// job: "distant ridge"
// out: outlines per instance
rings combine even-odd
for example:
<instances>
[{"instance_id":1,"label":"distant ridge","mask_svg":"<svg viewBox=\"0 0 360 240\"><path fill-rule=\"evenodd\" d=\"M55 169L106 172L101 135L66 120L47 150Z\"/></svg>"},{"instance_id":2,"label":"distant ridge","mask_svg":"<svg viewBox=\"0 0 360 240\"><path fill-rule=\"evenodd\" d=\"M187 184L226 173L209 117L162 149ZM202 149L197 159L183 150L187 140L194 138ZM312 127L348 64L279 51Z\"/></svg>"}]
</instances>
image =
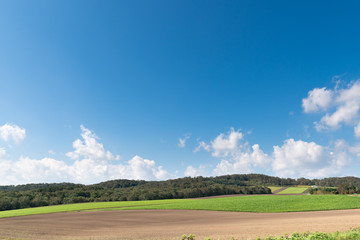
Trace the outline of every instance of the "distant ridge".
<instances>
[{"instance_id":1,"label":"distant ridge","mask_svg":"<svg viewBox=\"0 0 360 240\"><path fill-rule=\"evenodd\" d=\"M300 178L296 179L290 178L283 178L274 176L270 176L262 174L250 173L252 174L236 174L211 177L188 177L159 181L132 180L126 179L111 180L89 185L70 183L65 182L61 183L35 183L16 185L0 185L0 191L7 190L17 190L15 191L49 188L59 188L63 187L68 188L74 188L87 186L91 187L92 186L108 188L124 188L133 187L141 185L152 184L161 185L162 183L166 185L183 181L187 181L189 179L194 179L196 182L201 181L212 181L218 183L242 186L254 186L258 185L267 186L281 186L304 185L311 185L333 187L343 184L349 184L360 187L360 178L351 176L341 177L332 177L320 179L314 179Z\"/></svg>"},{"instance_id":2,"label":"distant ridge","mask_svg":"<svg viewBox=\"0 0 360 240\"><path fill-rule=\"evenodd\" d=\"M129 180L125 179L112 180L90 185L86 185L70 183L55 183L29 184L13 186L0 186L0 211L5 210L72 203L110 201L126 201L185 198L191 198L235 194L270 194L271 190L267 186L284 186L282 187L301 185L314 186L336 187L340 185L349 185L355 192L360 191L360 178L352 177L338 177L319 179L311 179L301 178L297 179L276 177L259 174L236 174L214 177L187 177L162 181Z\"/></svg>"}]
</instances>

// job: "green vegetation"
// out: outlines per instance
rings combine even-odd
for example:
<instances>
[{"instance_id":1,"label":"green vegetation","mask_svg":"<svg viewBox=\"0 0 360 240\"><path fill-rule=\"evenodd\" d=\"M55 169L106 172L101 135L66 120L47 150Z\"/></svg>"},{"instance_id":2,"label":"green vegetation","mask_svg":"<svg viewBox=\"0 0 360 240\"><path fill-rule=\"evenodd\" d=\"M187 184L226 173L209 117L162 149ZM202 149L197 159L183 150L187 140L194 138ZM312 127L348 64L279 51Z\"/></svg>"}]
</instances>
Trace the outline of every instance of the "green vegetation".
<instances>
[{"instance_id":1,"label":"green vegetation","mask_svg":"<svg viewBox=\"0 0 360 240\"><path fill-rule=\"evenodd\" d=\"M279 236L277 237L269 236L265 238L258 238L255 240L356 240L360 239L360 228L356 228L345 232L325 233L321 232L305 233L294 233L290 235L284 234L286 235ZM195 236L191 234L189 235L183 235L181 239L184 240L195 240ZM205 240L211 240L211 238L205 238ZM232 240L236 240L238 239L232 238Z\"/></svg>"},{"instance_id":2,"label":"green vegetation","mask_svg":"<svg viewBox=\"0 0 360 240\"><path fill-rule=\"evenodd\" d=\"M360 193L360 178L350 177L339 178L313 179L311 180L303 178L297 179L273 177L260 174L244 174L242 175L230 175L215 177L199 177L193 178L189 177L164 181L114 180L92 185L87 185L67 183L49 184L31 184L15 186L0 186L0 211L7 210L28 208L64 204L94 202L128 201L149 200L174 199L195 198L200 197L233 194L271 194L271 189L265 186L277 186L271 187L273 191L281 187L291 187L282 193L299 193L301 188L292 189L292 187L304 185L308 186L313 185L322 187L309 193L316 194L326 193L329 194L349 194ZM325 185L330 191L322 190Z\"/></svg>"},{"instance_id":3,"label":"green vegetation","mask_svg":"<svg viewBox=\"0 0 360 240\"><path fill-rule=\"evenodd\" d=\"M360 192L359 188L355 186L348 183L343 183L336 187L321 187L313 188L310 190L310 194L356 194L360 193Z\"/></svg>"},{"instance_id":4,"label":"green vegetation","mask_svg":"<svg viewBox=\"0 0 360 240\"><path fill-rule=\"evenodd\" d=\"M360 208L360 198L355 196L339 195L294 195L290 196L282 195L269 195L267 196L264 195L260 196L252 196L234 197L218 198L195 200L180 201L163 205L136 206L130 208L126 207L121 209L177 209L200 210L232 211L243 212L293 212L308 211L325 210L348 209Z\"/></svg>"},{"instance_id":5,"label":"green vegetation","mask_svg":"<svg viewBox=\"0 0 360 240\"><path fill-rule=\"evenodd\" d=\"M300 194L306 191L309 187L288 187L288 188L276 194Z\"/></svg>"},{"instance_id":6,"label":"green vegetation","mask_svg":"<svg viewBox=\"0 0 360 240\"><path fill-rule=\"evenodd\" d=\"M263 182L272 181L273 177L257 174L250 174L246 175L232 175L216 177L200 177L192 178L188 177L184 178L164 181L147 181L125 180L115 180L87 186L86 185L66 183L54 184L31 184L15 186L0 186L0 211L7 210L54 205L74 203L114 201L128 201L147 200L170 199L195 198L209 196L233 194L270 194L272 190L259 183ZM278 182L279 178L274 178Z\"/></svg>"},{"instance_id":7,"label":"green vegetation","mask_svg":"<svg viewBox=\"0 0 360 240\"><path fill-rule=\"evenodd\" d=\"M76 211L120 210L139 209L175 209L198 210L236 211L243 212L287 212L306 211L325 210L348 209L360 208L360 197L343 195L294 195L290 196L284 195L251 195L247 196L201 199L181 199L163 200L141 201L108 202L86 203L62 205L4 211L0 212L0 218L37 214Z\"/></svg>"},{"instance_id":8,"label":"green vegetation","mask_svg":"<svg viewBox=\"0 0 360 240\"><path fill-rule=\"evenodd\" d=\"M141 201L134 201L112 202L97 202L87 203L67 204L52 206L39 207L22 209L4 211L0 212L0 218L20 216L39 214L53 213L64 212L90 211L97 210L107 210L120 209L125 207L146 206L157 205L155 204L165 205L170 203L174 204L178 201L187 201L183 199L174 199L172 200L163 200Z\"/></svg>"}]
</instances>

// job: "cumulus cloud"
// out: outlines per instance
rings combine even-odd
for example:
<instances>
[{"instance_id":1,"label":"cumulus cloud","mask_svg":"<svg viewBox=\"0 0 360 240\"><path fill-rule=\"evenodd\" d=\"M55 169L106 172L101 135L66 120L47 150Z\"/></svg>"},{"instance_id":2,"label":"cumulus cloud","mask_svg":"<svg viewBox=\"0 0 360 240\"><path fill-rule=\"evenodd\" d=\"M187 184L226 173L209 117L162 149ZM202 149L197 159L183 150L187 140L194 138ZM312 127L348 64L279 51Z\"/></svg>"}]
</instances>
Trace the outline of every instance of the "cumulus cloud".
<instances>
[{"instance_id":1,"label":"cumulus cloud","mask_svg":"<svg viewBox=\"0 0 360 240\"><path fill-rule=\"evenodd\" d=\"M210 175L209 170L211 166L209 165L203 164L205 165L201 165L198 167L188 166L185 171L184 175L187 176L193 177L202 176L208 176Z\"/></svg>"},{"instance_id":2,"label":"cumulus cloud","mask_svg":"<svg viewBox=\"0 0 360 240\"><path fill-rule=\"evenodd\" d=\"M283 146L274 146L274 150L273 154L274 156L274 160L272 165L273 169L278 175L283 176L287 176L289 175L296 176L296 171L301 170L299 171L314 169L318 168L321 162L324 157L324 148L321 146L313 142L296 141L293 139L289 139L284 142Z\"/></svg>"},{"instance_id":3,"label":"cumulus cloud","mask_svg":"<svg viewBox=\"0 0 360 240\"><path fill-rule=\"evenodd\" d=\"M50 158L44 158L39 160L33 159L26 157L22 157L14 163L9 170L15 174L20 179L17 181L26 182L41 182L45 181L58 182L66 182L72 180L70 176L72 175L71 167L68 166L65 162L57 160Z\"/></svg>"},{"instance_id":4,"label":"cumulus cloud","mask_svg":"<svg viewBox=\"0 0 360 240\"><path fill-rule=\"evenodd\" d=\"M4 125L0 127L0 138L5 141L13 140L16 143L18 143L25 139L26 135L26 130L16 125L10 124L4 124Z\"/></svg>"},{"instance_id":5,"label":"cumulus cloud","mask_svg":"<svg viewBox=\"0 0 360 240\"><path fill-rule=\"evenodd\" d=\"M69 163L51 158L33 159L26 157L22 157L16 161L0 160L0 176L1 174L0 184L15 184L47 182L73 182L89 184L107 180L124 178L131 179L159 180L168 178L169 174L160 166L156 165L155 161L146 159L139 156L135 156L126 163L119 163L114 155L109 151L105 150L103 144L98 142L98 137L91 131L83 126L81 126L82 134L81 132L82 139L75 140L73 144L74 151L67 153L68 157L74 160L75 162ZM0 155L5 155L5 150L0 149Z\"/></svg>"},{"instance_id":6,"label":"cumulus cloud","mask_svg":"<svg viewBox=\"0 0 360 240\"><path fill-rule=\"evenodd\" d=\"M343 168L351 162L351 156L349 153L349 148L343 139L336 141L332 147L324 147L313 142L307 142L300 140L296 141L293 139L287 139L281 147L277 146L274 146L272 167L275 174L281 177L321 177L330 176L333 174L339 174Z\"/></svg>"},{"instance_id":7,"label":"cumulus cloud","mask_svg":"<svg viewBox=\"0 0 360 240\"><path fill-rule=\"evenodd\" d=\"M328 90L324 87L322 88L316 88L308 92L308 97L303 99L302 101L302 105L304 110L304 112L308 113L312 112L316 112L320 110L326 110L330 105L332 101L333 90Z\"/></svg>"},{"instance_id":8,"label":"cumulus cloud","mask_svg":"<svg viewBox=\"0 0 360 240\"><path fill-rule=\"evenodd\" d=\"M197 152L203 149L204 149L204 150L209 152L211 150L211 146L206 143L207 142L202 141L201 142L200 141L198 145L194 150L194 152Z\"/></svg>"},{"instance_id":9,"label":"cumulus cloud","mask_svg":"<svg viewBox=\"0 0 360 240\"><path fill-rule=\"evenodd\" d=\"M315 122L315 128L319 131L326 129L335 129L339 128L343 123L347 125L354 126L358 123L359 118L360 102L360 80L348 84L345 88L339 88L338 85L332 90L328 90L324 87L325 88L316 88L310 91L307 98L303 100L303 104L304 112L308 113L313 112L317 112L321 110L327 110L330 105L334 106L335 110L332 112L326 112L319 122ZM355 136L357 133L355 130Z\"/></svg>"},{"instance_id":10,"label":"cumulus cloud","mask_svg":"<svg viewBox=\"0 0 360 240\"><path fill-rule=\"evenodd\" d=\"M356 144L356 145L349 147L349 151L353 154L354 154L359 157L360 157L360 144Z\"/></svg>"},{"instance_id":11,"label":"cumulus cloud","mask_svg":"<svg viewBox=\"0 0 360 240\"><path fill-rule=\"evenodd\" d=\"M360 138L360 121L354 128L354 132L356 137Z\"/></svg>"},{"instance_id":12,"label":"cumulus cloud","mask_svg":"<svg viewBox=\"0 0 360 240\"><path fill-rule=\"evenodd\" d=\"M155 161L142 158L138 156L134 156L128 163L128 166L130 174L136 179L165 179L168 175L168 173L164 170L163 170L161 166L157 167L155 163Z\"/></svg>"},{"instance_id":13,"label":"cumulus cloud","mask_svg":"<svg viewBox=\"0 0 360 240\"><path fill-rule=\"evenodd\" d=\"M6 150L4 148L0 148L0 160L4 158L6 154Z\"/></svg>"},{"instance_id":14,"label":"cumulus cloud","mask_svg":"<svg viewBox=\"0 0 360 240\"><path fill-rule=\"evenodd\" d=\"M324 129L328 127L336 129L337 128L339 128L341 123L343 122L349 124L351 124L354 119L357 115L360 108L360 104L355 103L351 102L347 102L342 105L342 106L338 107L336 111L332 114L331 115L327 113L321 120L320 123L316 123L317 129L320 130Z\"/></svg>"},{"instance_id":15,"label":"cumulus cloud","mask_svg":"<svg viewBox=\"0 0 360 240\"><path fill-rule=\"evenodd\" d=\"M247 173L252 171L254 167L265 167L269 164L270 160L269 156L263 152L258 144L254 144L251 148L246 141L242 141L244 136L240 131L241 130L235 131L232 127L228 134L220 133L209 145L205 142L200 142L198 147L193 151L195 152L199 151L203 149L211 153L212 156L220 159L220 161L212 172L215 175L219 175L239 173ZM196 176L204 173L205 167L200 165L198 168L189 165L185 172L185 175L192 176Z\"/></svg>"},{"instance_id":16,"label":"cumulus cloud","mask_svg":"<svg viewBox=\"0 0 360 240\"><path fill-rule=\"evenodd\" d=\"M186 145L186 141L190 138L190 134L186 134L183 138L179 138L179 141L178 145L180 148L184 148Z\"/></svg>"},{"instance_id":17,"label":"cumulus cloud","mask_svg":"<svg viewBox=\"0 0 360 240\"><path fill-rule=\"evenodd\" d=\"M243 134L239 131L235 131L234 129L231 129L229 134L226 136L222 133L215 138L211 143L211 146L213 150L212 155L216 157L220 157L222 156L226 157L228 154L232 152L238 148L238 142L243 138Z\"/></svg>"},{"instance_id":18,"label":"cumulus cloud","mask_svg":"<svg viewBox=\"0 0 360 240\"><path fill-rule=\"evenodd\" d=\"M212 172L216 175L232 174L241 173L248 173L252 172L254 167L266 167L270 162L270 157L261 150L258 144L254 144L250 149L247 145L246 143L234 151L232 151L229 158L221 160L220 162Z\"/></svg>"},{"instance_id":19,"label":"cumulus cloud","mask_svg":"<svg viewBox=\"0 0 360 240\"><path fill-rule=\"evenodd\" d=\"M73 142L73 148L75 149L73 152L69 152L66 154L69 158L74 159L78 159L82 157L91 159L95 160L99 159L106 160L111 160L116 158L120 158L118 156L114 157L112 153L109 151L105 151L103 145L97 141L98 137L88 129L87 129L82 125L81 124L81 128L82 132L81 135L83 139L84 140L78 139Z\"/></svg>"},{"instance_id":20,"label":"cumulus cloud","mask_svg":"<svg viewBox=\"0 0 360 240\"><path fill-rule=\"evenodd\" d=\"M328 146L323 146L311 141L295 140L291 138L284 141L282 145L273 147L272 153L265 153L258 144L249 145L244 139L244 135L239 131L235 131L232 128L228 134L220 133L209 145L202 141L198 149L206 148L208 152L219 160L214 169L211 169L209 165L201 165L198 167L188 166L185 172L185 176L196 176L236 174L250 173L259 168L266 169L271 169L277 176L294 178L301 177L318 178L342 174L346 167L350 165L356 154L360 157L360 146L351 147L343 140L338 140L332 143Z\"/></svg>"}]
</instances>

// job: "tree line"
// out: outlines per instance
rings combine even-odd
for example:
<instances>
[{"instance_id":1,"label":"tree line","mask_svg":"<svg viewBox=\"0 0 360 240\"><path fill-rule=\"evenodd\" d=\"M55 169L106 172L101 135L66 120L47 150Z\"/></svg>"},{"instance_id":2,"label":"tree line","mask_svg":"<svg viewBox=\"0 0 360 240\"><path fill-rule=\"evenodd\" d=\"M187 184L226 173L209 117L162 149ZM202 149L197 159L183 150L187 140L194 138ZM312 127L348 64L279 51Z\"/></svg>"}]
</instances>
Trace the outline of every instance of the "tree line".
<instances>
[{"instance_id":1,"label":"tree line","mask_svg":"<svg viewBox=\"0 0 360 240\"><path fill-rule=\"evenodd\" d=\"M312 180L303 178L295 179L274 177L261 174L236 174L214 177L188 177L163 181L126 180L128 179L113 180L91 185L76 184L70 183L57 183L51 184L47 183L39 184L35 184L0 186L0 211L5 210L63 204L87 202L114 201L128 201L145 200L168 199L193 198L219 195L234 194L270 194L271 190L266 186L318 185L316 186L336 187L341 185L348 184L348 189L355 189L357 192L360 188L360 179L353 177L338 178L312 179ZM341 187L339 191L345 194ZM320 193L314 191L313 194Z\"/></svg>"}]
</instances>

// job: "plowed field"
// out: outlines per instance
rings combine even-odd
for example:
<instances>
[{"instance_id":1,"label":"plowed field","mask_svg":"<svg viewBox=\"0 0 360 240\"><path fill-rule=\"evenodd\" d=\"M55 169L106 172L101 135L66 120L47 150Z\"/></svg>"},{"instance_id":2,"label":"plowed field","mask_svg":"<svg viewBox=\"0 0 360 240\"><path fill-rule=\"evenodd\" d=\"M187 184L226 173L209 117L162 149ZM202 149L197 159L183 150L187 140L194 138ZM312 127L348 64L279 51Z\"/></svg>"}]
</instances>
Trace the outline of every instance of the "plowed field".
<instances>
[{"instance_id":1,"label":"plowed field","mask_svg":"<svg viewBox=\"0 0 360 240\"><path fill-rule=\"evenodd\" d=\"M270 234L276 235L285 233L313 231L321 231L330 232L347 230L352 227L358 227L360 223L360 209L353 210L320 211L310 212L270 213L254 213L189 210L134 210L112 211L77 212L57 213L25 216L0 219L0 237L13 237L23 239L90 239L95 240L104 239L180 239L182 234L194 233L197 240L202 240L206 236L214 238L229 239L233 237L240 239L247 239Z\"/></svg>"}]
</instances>

